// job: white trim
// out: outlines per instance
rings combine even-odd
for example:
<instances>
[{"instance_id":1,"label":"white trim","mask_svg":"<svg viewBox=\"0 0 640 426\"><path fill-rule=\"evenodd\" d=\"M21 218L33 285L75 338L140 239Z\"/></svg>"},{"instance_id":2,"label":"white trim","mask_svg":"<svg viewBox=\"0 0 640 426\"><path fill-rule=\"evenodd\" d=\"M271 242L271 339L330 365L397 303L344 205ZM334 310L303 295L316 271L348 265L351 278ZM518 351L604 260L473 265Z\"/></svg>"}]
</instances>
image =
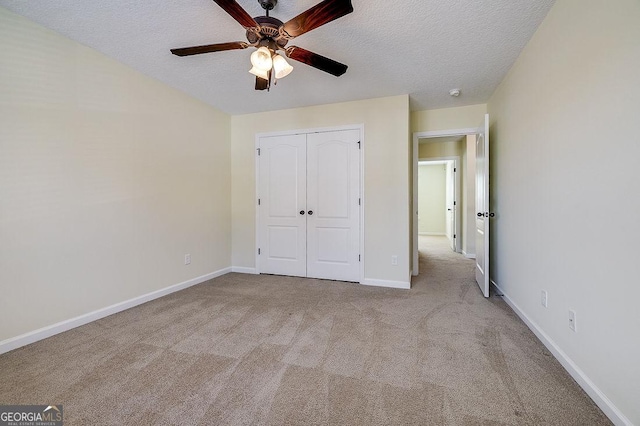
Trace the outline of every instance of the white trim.
<instances>
[{"instance_id":1,"label":"white trim","mask_svg":"<svg viewBox=\"0 0 640 426\"><path fill-rule=\"evenodd\" d=\"M410 289L411 285L410 281L398 281L384 280L376 279L366 278L361 281L361 284L369 286L384 287L390 288L405 289Z\"/></svg>"},{"instance_id":2,"label":"white trim","mask_svg":"<svg viewBox=\"0 0 640 426\"><path fill-rule=\"evenodd\" d=\"M474 253L466 253L463 249L461 252L464 256L466 258L470 259L474 259L476 258L476 254Z\"/></svg>"},{"instance_id":3,"label":"white trim","mask_svg":"<svg viewBox=\"0 0 640 426\"><path fill-rule=\"evenodd\" d=\"M418 161L419 165L431 163L439 164L443 164L447 162L448 161L453 161L460 160L460 156L444 156L442 157L436 157L418 158Z\"/></svg>"},{"instance_id":4,"label":"white trim","mask_svg":"<svg viewBox=\"0 0 640 426\"><path fill-rule=\"evenodd\" d=\"M495 282L492 278L490 281L500 292L504 300L553 355L580 386L591 398L596 404L615 425L625 425L632 426L631 422L612 402L590 379L560 347L531 319L520 308Z\"/></svg>"},{"instance_id":5,"label":"white trim","mask_svg":"<svg viewBox=\"0 0 640 426\"><path fill-rule=\"evenodd\" d=\"M283 131L256 133L256 141L263 137L286 136L293 135L314 133L331 132L337 131L348 130L362 129L364 126L364 124L354 124L352 125L346 125L331 127L327 127L304 129L300 129Z\"/></svg>"},{"instance_id":6,"label":"white trim","mask_svg":"<svg viewBox=\"0 0 640 426\"><path fill-rule=\"evenodd\" d=\"M260 214L258 200L260 197L260 182L259 175L260 171L259 166L260 162L259 155L257 155L258 151L260 148L260 139L263 134L255 134L255 163L254 167L255 179L254 197L255 209L255 220L254 224L255 228L255 234L254 261L256 274L260 274L260 260L258 252L260 245Z\"/></svg>"},{"instance_id":7,"label":"white trim","mask_svg":"<svg viewBox=\"0 0 640 426\"><path fill-rule=\"evenodd\" d=\"M413 135L414 141L417 139L423 139L439 137L456 136L465 136L471 134L476 134L478 130L477 126L472 128L455 129L421 132L414 132Z\"/></svg>"},{"instance_id":8,"label":"white trim","mask_svg":"<svg viewBox=\"0 0 640 426\"><path fill-rule=\"evenodd\" d=\"M412 165L412 193L413 191L411 216L412 228L412 235L410 236L412 240L412 267L411 272L413 276L417 276L419 273L419 262L418 239L418 175L419 139L415 133L413 134Z\"/></svg>"},{"instance_id":9,"label":"white trim","mask_svg":"<svg viewBox=\"0 0 640 426\"><path fill-rule=\"evenodd\" d=\"M256 268L250 267L238 267L234 266L232 267L231 268L231 272L237 273L258 275L258 273Z\"/></svg>"},{"instance_id":10,"label":"white trim","mask_svg":"<svg viewBox=\"0 0 640 426\"><path fill-rule=\"evenodd\" d=\"M0 354L4 353L72 329L150 301L206 281L227 274L233 269L229 267L204 275L158 290L103 308L48 326L14 337L4 340L0 342Z\"/></svg>"},{"instance_id":11,"label":"white trim","mask_svg":"<svg viewBox=\"0 0 640 426\"><path fill-rule=\"evenodd\" d=\"M365 175L364 171L365 167L365 158L364 154L365 150L365 143L364 124L360 124L358 127L360 131L360 141L361 139L360 148L360 197L361 201L360 206L360 261L360 283L364 282L365 272L365 234L364 230L365 222L365 190L364 192Z\"/></svg>"},{"instance_id":12,"label":"white trim","mask_svg":"<svg viewBox=\"0 0 640 426\"><path fill-rule=\"evenodd\" d=\"M413 132L413 155L412 159L413 191L413 204L412 219L413 233L412 237L413 243L413 250L412 275L416 276L419 272L418 247L418 216L417 212L418 198L418 174L419 140L427 138L450 136L463 136L471 134L477 134L478 128L463 128L461 129L456 129L420 132Z\"/></svg>"},{"instance_id":13,"label":"white trim","mask_svg":"<svg viewBox=\"0 0 640 426\"><path fill-rule=\"evenodd\" d=\"M365 165L364 159L365 139L364 124L344 125L340 126L293 130L273 132L255 133L255 147L256 151L255 162L255 201L256 205L255 214L255 271L250 273L260 274L258 248L260 244L259 237L259 228L260 224L259 217L259 211L257 201L260 197L259 190L259 157L256 152L260 147L260 140L262 137L285 136L303 134L329 132L348 130L358 130L360 134L360 197L361 201L359 230L360 234L360 278L359 282L362 284L364 280L365 262L365 241L364 237L365 211L364 171Z\"/></svg>"},{"instance_id":14,"label":"white trim","mask_svg":"<svg viewBox=\"0 0 640 426\"><path fill-rule=\"evenodd\" d=\"M419 232L419 235L426 236L446 236L446 233L430 232Z\"/></svg>"}]
</instances>

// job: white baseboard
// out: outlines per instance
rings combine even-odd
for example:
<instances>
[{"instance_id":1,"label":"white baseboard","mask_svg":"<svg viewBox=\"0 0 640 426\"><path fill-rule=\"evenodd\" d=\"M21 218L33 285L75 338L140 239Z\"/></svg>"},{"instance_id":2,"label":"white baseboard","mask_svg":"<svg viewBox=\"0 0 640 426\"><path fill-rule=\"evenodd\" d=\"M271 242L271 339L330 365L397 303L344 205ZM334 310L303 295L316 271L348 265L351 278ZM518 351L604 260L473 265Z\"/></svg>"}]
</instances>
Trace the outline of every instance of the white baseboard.
<instances>
[{"instance_id":1,"label":"white baseboard","mask_svg":"<svg viewBox=\"0 0 640 426\"><path fill-rule=\"evenodd\" d=\"M573 361L534 321L530 319L510 297L496 284L494 280L489 281L500 291L504 300L531 330L567 371L596 404L615 425L634 426L631 422L588 377Z\"/></svg>"},{"instance_id":2,"label":"white baseboard","mask_svg":"<svg viewBox=\"0 0 640 426\"><path fill-rule=\"evenodd\" d=\"M464 256L466 258L471 259L475 259L476 257L475 253L466 253L463 249L461 252Z\"/></svg>"},{"instance_id":3,"label":"white baseboard","mask_svg":"<svg viewBox=\"0 0 640 426\"><path fill-rule=\"evenodd\" d=\"M400 281L382 280L376 279L364 278L360 283L364 285L372 286L393 288L404 289L410 289L411 285L409 281Z\"/></svg>"},{"instance_id":4,"label":"white baseboard","mask_svg":"<svg viewBox=\"0 0 640 426\"><path fill-rule=\"evenodd\" d=\"M14 337L0 341L0 354L5 353L18 348L89 323L105 317L128 309L175 292L185 289L189 287L226 274L230 272L232 268L229 267L204 275L158 290L82 315Z\"/></svg>"},{"instance_id":5,"label":"white baseboard","mask_svg":"<svg viewBox=\"0 0 640 426\"><path fill-rule=\"evenodd\" d=\"M446 236L446 233L428 232L419 232L419 235L428 236Z\"/></svg>"},{"instance_id":6,"label":"white baseboard","mask_svg":"<svg viewBox=\"0 0 640 426\"><path fill-rule=\"evenodd\" d=\"M247 274L252 274L257 275L258 273L256 269L257 268L245 267L238 267L234 266L231 268L231 272Z\"/></svg>"}]
</instances>

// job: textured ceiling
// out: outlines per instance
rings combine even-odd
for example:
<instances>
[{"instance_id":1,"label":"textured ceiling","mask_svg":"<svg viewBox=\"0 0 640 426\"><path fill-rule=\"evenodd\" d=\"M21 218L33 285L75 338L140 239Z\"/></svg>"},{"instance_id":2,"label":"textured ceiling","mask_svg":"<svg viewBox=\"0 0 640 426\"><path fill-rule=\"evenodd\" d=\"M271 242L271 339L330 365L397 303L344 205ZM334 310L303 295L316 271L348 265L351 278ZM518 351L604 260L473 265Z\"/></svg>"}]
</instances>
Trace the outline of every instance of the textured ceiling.
<instances>
[{"instance_id":1,"label":"textured ceiling","mask_svg":"<svg viewBox=\"0 0 640 426\"><path fill-rule=\"evenodd\" d=\"M347 73L338 78L292 60L294 71L269 91L254 91L254 77L248 73L250 49L213 53L181 58L169 53L170 48L234 41L245 41L244 29L211 0L109 0L0 0L0 5L109 56L141 72L164 82L230 114L240 114L405 94L409 94L412 110L432 109L485 103L546 15L555 0L352 0L354 12L297 38L290 43L350 65ZM284 22L316 4L318 0L281 0L271 14ZM261 16L263 11L256 0L237 0L251 16ZM451 88L461 88L462 94L457 99L448 95Z\"/></svg>"}]
</instances>

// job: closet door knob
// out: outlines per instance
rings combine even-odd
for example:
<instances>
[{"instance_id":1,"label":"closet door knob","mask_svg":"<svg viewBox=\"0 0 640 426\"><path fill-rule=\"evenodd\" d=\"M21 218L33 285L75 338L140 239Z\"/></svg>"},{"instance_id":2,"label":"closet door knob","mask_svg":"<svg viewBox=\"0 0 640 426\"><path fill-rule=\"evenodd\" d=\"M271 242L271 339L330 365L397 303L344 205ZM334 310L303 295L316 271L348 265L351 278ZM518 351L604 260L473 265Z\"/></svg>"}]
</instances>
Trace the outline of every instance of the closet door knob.
<instances>
[{"instance_id":1,"label":"closet door knob","mask_svg":"<svg viewBox=\"0 0 640 426\"><path fill-rule=\"evenodd\" d=\"M300 215L304 215L305 213L304 209L303 211L302 209L299 213Z\"/></svg>"},{"instance_id":2,"label":"closet door knob","mask_svg":"<svg viewBox=\"0 0 640 426\"><path fill-rule=\"evenodd\" d=\"M308 215L313 215L313 211L311 210L309 210L308 213Z\"/></svg>"}]
</instances>

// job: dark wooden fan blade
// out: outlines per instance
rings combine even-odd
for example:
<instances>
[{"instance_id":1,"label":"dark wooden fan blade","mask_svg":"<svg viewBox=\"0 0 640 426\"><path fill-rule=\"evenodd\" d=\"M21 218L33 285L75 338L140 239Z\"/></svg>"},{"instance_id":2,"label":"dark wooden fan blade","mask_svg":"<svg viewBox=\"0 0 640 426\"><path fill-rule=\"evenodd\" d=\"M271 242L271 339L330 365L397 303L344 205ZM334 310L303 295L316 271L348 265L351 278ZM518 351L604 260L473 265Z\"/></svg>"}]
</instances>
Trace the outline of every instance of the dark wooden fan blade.
<instances>
[{"instance_id":1,"label":"dark wooden fan blade","mask_svg":"<svg viewBox=\"0 0 640 426\"><path fill-rule=\"evenodd\" d=\"M290 39L310 31L343 16L353 12L353 7L350 0L325 0L283 24L282 27Z\"/></svg>"},{"instance_id":2,"label":"dark wooden fan blade","mask_svg":"<svg viewBox=\"0 0 640 426\"><path fill-rule=\"evenodd\" d=\"M260 77L256 77L255 90L265 90L268 88L269 82L269 81Z\"/></svg>"},{"instance_id":3,"label":"dark wooden fan blade","mask_svg":"<svg viewBox=\"0 0 640 426\"><path fill-rule=\"evenodd\" d=\"M295 46L291 46L286 51L287 57L306 64L336 76L341 76L347 71L348 66L328 58L301 48Z\"/></svg>"},{"instance_id":4,"label":"dark wooden fan blade","mask_svg":"<svg viewBox=\"0 0 640 426\"><path fill-rule=\"evenodd\" d=\"M244 49L250 45L244 42L229 42L227 43L222 43L207 45L189 47L183 48L171 49L171 53L178 56L186 56L214 52L239 49Z\"/></svg>"},{"instance_id":5,"label":"dark wooden fan blade","mask_svg":"<svg viewBox=\"0 0 640 426\"><path fill-rule=\"evenodd\" d=\"M212 0L216 3L238 22L246 29L251 28L258 28L259 26L257 22L234 0Z\"/></svg>"}]
</instances>

